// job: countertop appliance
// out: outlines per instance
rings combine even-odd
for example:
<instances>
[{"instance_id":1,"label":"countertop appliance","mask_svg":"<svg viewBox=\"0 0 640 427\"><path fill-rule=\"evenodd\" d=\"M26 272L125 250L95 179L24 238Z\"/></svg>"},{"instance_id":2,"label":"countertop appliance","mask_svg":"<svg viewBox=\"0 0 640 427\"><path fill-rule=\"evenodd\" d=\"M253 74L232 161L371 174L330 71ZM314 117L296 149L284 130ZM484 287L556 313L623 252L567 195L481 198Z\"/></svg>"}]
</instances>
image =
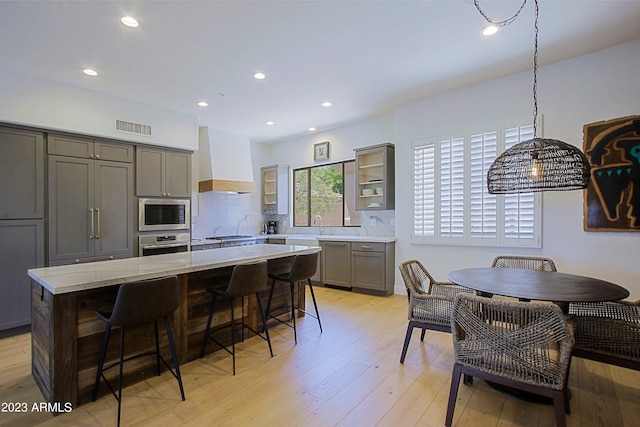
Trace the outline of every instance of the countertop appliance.
<instances>
[{"instance_id":1,"label":"countertop appliance","mask_svg":"<svg viewBox=\"0 0 640 427\"><path fill-rule=\"evenodd\" d=\"M139 235L139 256L146 256L173 253L186 252L190 250L190 246L191 236L189 232L166 232L168 233Z\"/></svg>"},{"instance_id":2,"label":"countertop appliance","mask_svg":"<svg viewBox=\"0 0 640 427\"><path fill-rule=\"evenodd\" d=\"M141 198L139 201L139 231L153 231L176 230L190 230L190 199L155 199Z\"/></svg>"},{"instance_id":3,"label":"countertop appliance","mask_svg":"<svg viewBox=\"0 0 640 427\"><path fill-rule=\"evenodd\" d=\"M208 237L204 240L219 240L221 244L221 247L230 247L239 246L252 245L256 244L256 239L254 236L246 235L230 235L226 236L218 236Z\"/></svg>"},{"instance_id":4,"label":"countertop appliance","mask_svg":"<svg viewBox=\"0 0 640 427\"><path fill-rule=\"evenodd\" d=\"M277 231L278 221L268 221L267 230L267 234L277 234Z\"/></svg>"}]
</instances>

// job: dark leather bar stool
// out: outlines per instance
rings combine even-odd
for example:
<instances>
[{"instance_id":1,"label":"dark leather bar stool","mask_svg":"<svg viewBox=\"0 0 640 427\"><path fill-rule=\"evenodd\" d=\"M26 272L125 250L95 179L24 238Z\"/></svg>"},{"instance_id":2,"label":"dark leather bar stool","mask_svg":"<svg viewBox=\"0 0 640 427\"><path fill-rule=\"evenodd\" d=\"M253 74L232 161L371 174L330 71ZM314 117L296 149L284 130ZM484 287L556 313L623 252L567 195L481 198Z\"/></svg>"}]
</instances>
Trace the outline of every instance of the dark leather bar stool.
<instances>
[{"instance_id":1,"label":"dark leather bar stool","mask_svg":"<svg viewBox=\"0 0 640 427\"><path fill-rule=\"evenodd\" d=\"M308 315L317 319L321 332L323 332L317 304L311 280L310 278L315 274L317 267L318 252L310 254L296 255L289 269L269 271L268 276L272 279L272 283L267 306L267 316L272 318L294 329L294 340L297 345L296 316L296 311L301 311ZM278 280L290 283L291 309L291 323L283 321L274 316L270 315L271 304L276 281ZM315 315L312 314L297 306L294 300L294 288L295 284L302 281L306 281L309 287L315 310Z\"/></svg>"},{"instance_id":2,"label":"dark leather bar stool","mask_svg":"<svg viewBox=\"0 0 640 427\"><path fill-rule=\"evenodd\" d=\"M253 329L244 322L244 304L242 304L242 320L241 324L242 336L244 340L244 327L250 330L260 337L267 341L271 357L273 357L273 353L265 316L259 292L266 287L267 275L267 261L260 261L253 263L239 264L234 267L229 283L225 291L214 287L208 287L207 290L213 294L213 299L210 305L207 326L202 347L201 357L204 357L208 340L212 340L230 354L232 355L233 371L234 376L236 372L235 352L235 319L234 306L235 298L242 298L255 294L262 322L264 326L264 335ZM219 342L211 333L211 325L217 297L225 297L230 299L231 313L231 350L226 346ZM221 329L229 326L223 326Z\"/></svg>"},{"instance_id":3,"label":"dark leather bar stool","mask_svg":"<svg viewBox=\"0 0 640 427\"><path fill-rule=\"evenodd\" d=\"M120 423L123 374L123 363L134 358L155 354L158 373L160 376L160 362L161 360L178 381L182 400L185 400L184 390L170 324L169 317L180 304L178 285L178 280L175 275L161 278L122 284L119 288L113 310L111 314L95 311L96 315L106 323L104 338L99 360L99 364L94 387L92 391L92 401L96 400L101 377L118 401L118 426ZM124 353L125 330L130 326L147 324L154 322L155 342L155 351L133 356L125 360L123 359ZM104 368L105 357L112 326L120 326L120 353L119 362ZM164 319L164 321L175 372L160 354L158 336L158 319ZM104 375L104 371L119 365L119 381L117 394Z\"/></svg>"}]
</instances>

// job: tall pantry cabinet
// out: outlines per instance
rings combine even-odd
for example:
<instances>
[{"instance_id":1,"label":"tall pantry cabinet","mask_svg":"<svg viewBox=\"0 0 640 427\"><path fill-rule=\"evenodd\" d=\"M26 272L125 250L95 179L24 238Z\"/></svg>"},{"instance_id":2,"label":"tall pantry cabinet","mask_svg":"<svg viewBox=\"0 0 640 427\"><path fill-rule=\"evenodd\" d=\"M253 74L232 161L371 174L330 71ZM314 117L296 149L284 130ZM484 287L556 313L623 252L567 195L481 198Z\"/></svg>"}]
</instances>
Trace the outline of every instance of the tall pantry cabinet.
<instances>
[{"instance_id":1,"label":"tall pantry cabinet","mask_svg":"<svg viewBox=\"0 0 640 427\"><path fill-rule=\"evenodd\" d=\"M51 266L106 259L131 257L134 253L134 200L133 196L134 186L133 164L134 150L132 145L67 136L49 134L48 139L49 241L48 261Z\"/></svg>"},{"instance_id":2,"label":"tall pantry cabinet","mask_svg":"<svg viewBox=\"0 0 640 427\"><path fill-rule=\"evenodd\" d=\"M27 269L44 266L44 187L45 179L44 156L44 138L41 132L30 131L8 127L0 127L0 242L0 270L2 274L0 281L0 337L5 330L28 327L31 318L30 281L26 273Z\"/></svg>"}]
</instances>

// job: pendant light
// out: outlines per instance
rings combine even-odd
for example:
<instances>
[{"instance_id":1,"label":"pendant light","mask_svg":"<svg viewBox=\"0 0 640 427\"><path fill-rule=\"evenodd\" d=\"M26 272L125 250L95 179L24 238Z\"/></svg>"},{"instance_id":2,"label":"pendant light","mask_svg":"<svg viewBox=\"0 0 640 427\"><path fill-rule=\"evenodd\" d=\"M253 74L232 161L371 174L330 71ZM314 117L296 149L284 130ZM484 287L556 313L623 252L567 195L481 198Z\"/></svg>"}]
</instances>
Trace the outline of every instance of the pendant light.
<instances>
[{"instance_id":1,"label":"pendant light","mask_svg":"<svg viewBox=\"0 0 640 427\"><path fill-rule=\"evenodd\" d=\"M537 138L537 82L538 60L538 1L534 0L535 8L534 31L533 86L533 139L515 145L503 152L490 166L487 176L487 185L489 194L527 193L543 191L584 189L588 186L590 175L590 166L587 158L583 152L575 146L555 139ZM478 0L474 0L475 7L488 22L501 27L509 24L514 21L524 6L526 0L522 4L514 16L507 20L496 23L489 19L479 5Z\"/></svg>"}]
</instances>

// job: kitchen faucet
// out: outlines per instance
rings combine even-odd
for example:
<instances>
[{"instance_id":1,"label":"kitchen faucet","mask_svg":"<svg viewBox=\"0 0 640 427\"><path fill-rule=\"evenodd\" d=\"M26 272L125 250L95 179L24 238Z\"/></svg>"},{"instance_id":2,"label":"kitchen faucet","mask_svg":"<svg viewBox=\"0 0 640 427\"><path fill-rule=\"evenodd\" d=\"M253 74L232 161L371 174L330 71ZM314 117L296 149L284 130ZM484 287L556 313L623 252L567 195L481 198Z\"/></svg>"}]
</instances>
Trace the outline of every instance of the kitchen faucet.
<instances>
[{"instance_id":1,"label":"kitchen faucet","mask_svg":"<svg viewBox=\"0 0 640 427\"><path fill-rule=\"evenodd\" d=\"M248 215L244 215L244 216L238 223L236 229L236 235L239 235L239 229L242 222L247 220Z\"/></svg>"},{"instance_id":2,"label":"kitchen faucet","mask_svg":"<svg viewBox=\"0 0 640 427\"><path fill-rule=\"evenodd\" d=\"M320 215L315 215L316 224L318 225L318 231L321 236L323 231L322 226L322 219Z\"/></svg>"}]
</instances>

